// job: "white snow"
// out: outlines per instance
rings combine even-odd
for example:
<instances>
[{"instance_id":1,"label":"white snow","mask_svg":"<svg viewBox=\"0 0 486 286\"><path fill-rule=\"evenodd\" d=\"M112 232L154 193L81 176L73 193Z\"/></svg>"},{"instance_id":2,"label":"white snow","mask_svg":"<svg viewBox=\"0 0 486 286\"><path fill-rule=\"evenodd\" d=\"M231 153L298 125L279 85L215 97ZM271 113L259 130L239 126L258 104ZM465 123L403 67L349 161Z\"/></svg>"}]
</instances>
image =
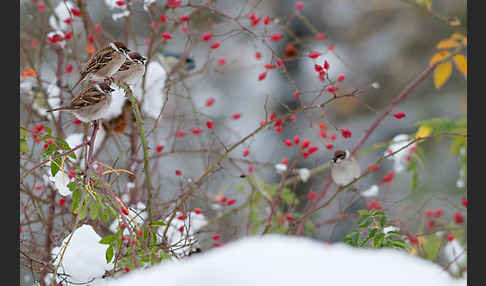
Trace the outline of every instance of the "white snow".
<instances>
[{"instance_id":1,"label":"white snow","mask_svg":"<svg viewBox=\"0 0 486 286\"><path fill-rule=\"evenodd\" d=\"M129 214L127 218L128 222L132 225L130 227L137 229L137 225L142 225L147 218L148 216L147 212L143 211L146 207L143 203L139 202L135 208L129 208ZM119 218L116 218L112 223L109 228L112 232L116 232L118 230L119 226ZM126 227L123 232L123 234L128 235L129 231Z\"/></svg>"},{"instance_id":2,"label":"white snow","mask_svg":"<svg viewBox=\"0 0 486 286\"><path fill-rule=\"evenodd\" d=\"M57 273L69 275L67 279L71 282L78 283L85 283L102 277L106 270L113 268L113 263L107 264L106 261L105 255L108 245L100 244L99 242L101 238L90 225L82 225L74 231L74 233L68 244L70 234L64 239L60 247L53 248L52 252L52 256L55 257L54 265L58 264L64 248L66 249L63 256L62 261ZM96 285L92 283L89 285ZM59 280L59 275L57 279Z\"/></svg>"},{"instance_id":3,"label":"white snow","mask_svg":"<svg viewBox=\"0 0 486 286\"><path fill-rule=\"evenodd\" d=\"M56 30L57 31L67 31L69 27L68 23L63 22L67 19L71 18L70 10L74 7L72 3L68 1L61 1L56 7L53 12L58 16L59 20L59 23L56 19L54 15L50 16L49 19L49 23L52 29Z\"/></svg>"},{"instance_id":4,"label":"white snow","mask_svg":"<svg viewBox=\"0 0 486 286\"><path fill-rule=\"evenodd\" d=\"M142 111L153 119L157 119L162 109L164 101L164 92L165 82L167 77L167 73L165 69L159 63L155 61L151 61L146 68L145 90L145 94L144 101L142 104ZM143 93L141 87L142 81L141 79L137 87L137 92L134 93L138 100L141 100L142 94Z\"/></svg>"},{"instance_id":5,"label":"white snow","mask_svg":"<svg viewBox=\"0 0 486 286\"><path fill-rule=\"evenodd\" d=\"M71 192L67 186L72 180L70 180L67 174L66 174L61 170L58 171L54 177L50 174L51 172L49 168L49 180L55 184L55 187L58 191L61 196L67 196L71 195Z\"/></svg>"},{"instance_id":6,"label":"white snow","mask_svg":"<svg viewBox=\"0 0 486 286\"><path fill-rule=\"evenodd\" d=\"M127 98L125 95L125 90L114 83L109 86L115 90L111 93L111 101L110 105L107 110L103 113L103 119L108 120L110 120L119 116L122 112L123 107Z\"/></svg>"},{"instance_id":7,"label":"white snow","mask_svg":"<svg viewBox=\"0 0 486 286\"><path fill-rule=\"evenodd\" d=\"M459 271L461 266L466 264L466 253L463 248L456 239L454 239L446 244L444 247L443 251L446 257L448 262L451 263L449 267L452 273L457 274L458 274Z\"/></svg>"},{"instance_id":8,"label":"white snow","mask_svg":"<svg viewBox=\"0 0 486 286\"><path fill-rule=\"evenodd\" d=\"M361 196L366 197L374 197L378 195L379 191L379 187L377 185L373 185L368 189L366 190L361 192Z\"/></svg>"},{"instance_id":9,"label":"white snow","mask_svg":"<svg viewBox=\"0 0 486 286\"><path fill-rule=\"evenodd\" d=\"M279 163L280 164L276 164L275 167L277 173L279 174L283 174L287 169L287 165Z\"/></svg>"},{"instance_id":10,"label":"white snow","mask_svg":"<svg viewBox=\"0 0 486 286\"><path fill-rule=\"evenodd\" d=\"M394 172L399 173L406 169L407 162L407 158L410 154L410 150L416 146L415 142L404 149L403 149L397 153L387 158L394 161ZM409 136L405 134L400 134L395 136L392 141L396 143L391 144L387 150L384 155L388 155L389 149L392 153L396 152L410 143Z\"/></svg>"},{"instance_id":11,"label":"white snow","mask_svg":"<svg viewBox=\"0 0 486 286\"><path fill-rule=\"evenodd\" d=\"M307 285L341 285L382 286L388 285L401 286L441 286L466 285L466 280L456 280L442 270L440 266L398 250L386 249L377 250L352 248L342 244L326 246L324 242L313 240L307 238L272 235L267 235L262 237L250 237L209 250L182 260L178 263L164 263L142 271L135 271L108 284L110 286L161 285L167 286L178 285L219 286L275 285L284 286Z\"/></svg>"},{"instance_id":12,"label":"white snow","mask_svg":"<svg viewBox=\"0 0 486 286\"><path fill-rule=\"evenodd\" d=\"M300 168L302 169L298 169L297 171L301 180L305 183L307 182L310 177L311 174L310 173L309 169L305 168Z\"/></svg>"}]
</instances>

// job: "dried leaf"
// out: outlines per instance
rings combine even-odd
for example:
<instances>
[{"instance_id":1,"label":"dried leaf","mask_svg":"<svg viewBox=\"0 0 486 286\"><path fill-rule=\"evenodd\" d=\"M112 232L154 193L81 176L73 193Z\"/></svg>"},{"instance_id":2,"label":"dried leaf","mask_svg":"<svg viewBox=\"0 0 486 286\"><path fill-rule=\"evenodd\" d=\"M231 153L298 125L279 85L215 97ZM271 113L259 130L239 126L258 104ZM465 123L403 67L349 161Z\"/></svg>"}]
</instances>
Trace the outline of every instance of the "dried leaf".
<instances>
[{"instance_id":1,"label":"dried leaf","mask_svg":"<svg viewBox=\"0 0 486 286\"><path fill-rule=\"evenodd\" d=\"M93 44L88 44L86 48L87 52L87 53L92 54L93 54L97 51L96 50Z\"/></svg>"},{"instance_id":2,"label":"dried leaf","mask_svg":"<svg viewBox=\"0 0 486 286\"><path fill-rule=\"evenodd\" d=\"M430 59L429 66L431 66L438 62L444 58L450 55L450 52L446 50L442 50L438 52Z\"/></svg>"},{"instance_id":3,"label":"dried leaf","mask_svg":"<svg viewBox=\"0 0 486 286\"><path fill-rule=\"evenodd\" d=\"M458 54L453 57L454 62L457 69L466 77L467 77L467 59L462 55Z\"/></svg>"},{"instance_id":4,"label":"dried leaf","mask_svg":"<svg viewBox=\"0 0 486 286\"><path fill-rule=\"evenodd\" d=\"M437 89L438 89L449 79L452 72L452 64L449 60L438 65L434 71L434 84Z\"/></svg>"},{"instance_id":5,"label":"dried leaf","mask_svg":"<svg viewBox=\"0 0 486 286\"><path fill-rule=\"evenodd\" d=\"M27 68L27 69L23 71L21 75L24 80L28 77L37 77L37 74L34 69L30 68Z\"/></svg>"},{"instance_id":6,"label":"dried leaf","mask_svg":"<svg viewBox=\"0 0 486 286\"><path fill-rule=\"evenodd\" d=\"M443 40L438 43L437 46L438 49L443 49L454 48L460 46L460 45L456 40L452 39L445 39L447 40Z\"/></svg>"}]
</instances>

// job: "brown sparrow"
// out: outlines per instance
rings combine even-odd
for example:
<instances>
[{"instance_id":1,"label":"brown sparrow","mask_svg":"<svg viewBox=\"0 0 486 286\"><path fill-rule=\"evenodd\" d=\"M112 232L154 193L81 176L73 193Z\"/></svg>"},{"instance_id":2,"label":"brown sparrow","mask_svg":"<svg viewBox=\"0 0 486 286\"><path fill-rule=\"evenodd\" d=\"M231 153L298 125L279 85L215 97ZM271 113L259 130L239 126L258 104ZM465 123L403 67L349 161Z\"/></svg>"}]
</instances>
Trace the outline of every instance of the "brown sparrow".
<instances>
[{"instance_id":1,"label":"brown sparrow","mask_svg":"<svg viewBox=\"0 0 486 286\"><path fill-rule=\"evenodd\" d=\"M109 107L111 103L111 92L115 90L106 83L97 83L83 90L75 97L71 101L69 105L64 106L49 110L46 112L59 111L67 111L71 112L77 116L81 121L86 122L94 121L100 119L103 115L103 114Z\"/></svg>"},{"instance_id":2,"label":"brown sparrow","mask_svg":"<svg viewBox=\"0 0 486 286\"><path fill-rule=\"evenodd\" d=\"M132 85L138 82L142 77L145 72L145 61L146 59L137 52L131 52L127 54L127 59L117 72L113 76L114 79L123 82L127 84Z\"/></svg>"},{"instance_id":3,"label":"brown sparrow","mask_svg":"<svg viewBox=\"0 0 486 286\"><path fill-rule=\"evenodd\" d=\"M89 79L94 80L102 80L111 76L118 71L125 61L127 57L127 53L130 51L125 44L118 41L113 41L103 48L99 50L94 54L90 58L83 66L81 72L81 77L78 81L73 87L72 90L80 83L85 80Z\"/></svg>"},{"instance_id":4,"label":"brown sparrow","mask_svg":"<svg viewBox=\"0 0 486 286\"><path fill-rule=\"evenodd\" d=\"M337 150L334 155L330 163L331 165L331 175L334 181L337 185L342 186L346 185L350 183L355 179L359 178L361 174L361 170L359 165L355 159L355 158L350 156L350 152L347 150Z\"/></svg>"}]
</instances>

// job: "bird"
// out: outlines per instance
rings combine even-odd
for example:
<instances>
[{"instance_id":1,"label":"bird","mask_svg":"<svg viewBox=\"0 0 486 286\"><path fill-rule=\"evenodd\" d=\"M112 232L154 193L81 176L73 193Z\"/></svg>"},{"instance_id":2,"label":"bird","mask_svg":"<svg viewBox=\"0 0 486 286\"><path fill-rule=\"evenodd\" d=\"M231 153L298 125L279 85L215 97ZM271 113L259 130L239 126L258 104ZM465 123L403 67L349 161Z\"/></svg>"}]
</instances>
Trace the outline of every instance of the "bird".
<instances>
[{"instance_id":1,"label":"bird","mask_svg":"<svg viewBox=\"0 0 486 286\"><path fill-rule=\"evenodd\" d=\"M138 82L142 78L145 71L145 64L146 58L142 56L137 52L129 52L127 55L127 59L124 63L119 69L112 77L116 80L127 83L127 84L132 85Z\"/></svg>"},{"instance_id":2,"label":"bird","mask_svg":"<svg viewBox=\"0 0 486 286\"><path fill-rule=\"evenodd\" d=\"M361 173L360 167L355 158L351 156L349 150L336 150L330 163L331 165L331 175L334 182L339 186L344 186L350 183L354 180L360 177Z\"/></svg>"},{"instance_id":3,"label":"bird","mask_svg":"<svg viewBox=\"0 0 486 286\"><path fill-rule=\"evenodd\" d=\"M158 53L159 60L162 64L165 69L169 71L177 64L179 63L181 56L182 55L173 52L167 51L166 52L159 54ZM196 66L195 60L193 58L187 57L186 57L183 64L183 68L185 71L189 71L193 70Z\"/></svg>"},{"instance_id":4,"label":"bird","mask_svg":"<svg viewBox=\"0 0 486 286\"><path fill-rule=\"evenodd\" d=\"M107 45L103 48L99 50L89 58L89 59L83 66L81 70L81 77L72 88L71 91L83 81L88 79L97 80L102 80L106 78L110 77L117 72L127 59L127 55L130 51L124 43L117 41L112 41Z\"/></svg>"},{"instance_id":5,"label":"bird","mask_svg":"<svg viewBox=\"0 0 486 286\"><path fill-rule=\"evenodd\" d=\"M104 82L94 84L81 91L77 96L73 98L69 104L64 106L48 110L46 112L61 111L68 111L72 113L83 122L91 122L102 118L105 111L110 107L111 101L111 94L114 90L108 83Z\"/></svg>"}]
</instances>

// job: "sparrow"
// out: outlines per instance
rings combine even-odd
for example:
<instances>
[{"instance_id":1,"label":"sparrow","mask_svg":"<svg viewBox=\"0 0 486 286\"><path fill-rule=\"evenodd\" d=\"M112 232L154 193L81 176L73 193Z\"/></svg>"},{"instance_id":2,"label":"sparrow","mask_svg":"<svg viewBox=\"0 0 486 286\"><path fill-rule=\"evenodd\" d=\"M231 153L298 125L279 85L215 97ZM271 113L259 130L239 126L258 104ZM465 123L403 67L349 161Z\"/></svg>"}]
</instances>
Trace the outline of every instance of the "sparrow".
<instances>
[{"instance_id":1,"label":"sparrow","mask_svg":"<svg viewBox=\"0 0 486 286\"><path fill-rule=\"evenodd\" d=\"M331 175L335 183L340 186L344 186L350 183L355 179L359 178L361 174L361 170L359 165L355 159L355 158L350 156L350 152L347 150L336 150L330 163L331 165Z\"/></svg>"},{"instance_id":2,"label":"sparrow","mask_svg":"<svg viewBox=\"0 0 486 286\"><path fill-rule=\"evenodd\" d=\"M97 120L101 118L106 110L108 109L111 103L111 92L115 90L109 86L111 85L104 82L95 84L83 90L75 97L71 101L68 105L48 110L46 112L61 111L68 111L72 113L82 121L85 122L89 122Z\"/></svg>"},{"instance_id":3,"label":"sparrow","mask_svg":"<svg viewBox=\"0 0 486 286\"><path fill-rule=\"evenodd\" d=\"M138 82L142 78L145 71L145 63L146 59L137 52L131 52L127 54L127 59L119 69L113 76L114 79L132 85Z\"/></svg>"},{"instance_id":4,"label":"sparrow","mask_svg":"<svg viewBox=\"0 0 486 286\"><path fill-rule=\"evenodd\" d=\"M117 41L111 42L103 48L99 50L89 58L89 59L83 66L81 70L81 77L71 90L74 90L75 87L83 81L88 79L95 80L102 80L106 78L110 77L117 72L124 63L127 58L127 53L131 51L129 50L124 43Z\"/></svg>"}]
</instances>

